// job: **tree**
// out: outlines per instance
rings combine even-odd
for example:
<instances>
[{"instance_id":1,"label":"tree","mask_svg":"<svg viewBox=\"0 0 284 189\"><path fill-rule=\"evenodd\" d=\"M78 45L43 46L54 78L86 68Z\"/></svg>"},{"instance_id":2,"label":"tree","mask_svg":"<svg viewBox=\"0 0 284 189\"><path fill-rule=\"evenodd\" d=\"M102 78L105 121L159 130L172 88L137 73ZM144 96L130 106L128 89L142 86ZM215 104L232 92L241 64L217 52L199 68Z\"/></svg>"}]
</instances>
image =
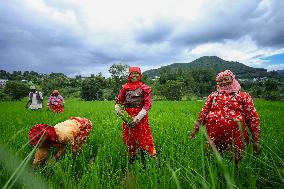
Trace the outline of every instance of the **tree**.
<instances>
[{"instance_id":1,"label":"tree","mask_svg":"<svg viewBox=\"0 0 284 189\"><path fill-rule=\"evenodd\" d=\"M165 84L160 86L160 91L161 95L162 95L168 100L176 100L178 101L182 99L182 83L178 81L168 80Z\"/></svg>"},{"instance_id":2,"label":"tree","mask_svg":"<svg viewBox=\"0 0 284 189\"><path fill-rule=\"evenodd\" d=\"M163 67L160 72L160 76L159 80L161 85L162 83L162 85L166 83L167 81L172 80L176 80L178 79L178 75L176 70L168 68L169 67Z\"/></svg>"},{"instance_id":3,"label":"tree","mask_svg":"<svg viewBox=\"0 0 284 189\"><path fill-rule=\"evenodd\" d=\"M214 70L210 69L196 69L191 71L192 76L196 84L194 89L193 90L195 94L200 95L200 97L207 96L213 91L214 91L215 85L215 76L216 74Z\"/></svg>"},{"instance_id":4,"label":"tree","mask_svg":"<svg viewBox=\"0 0 284 189\"><path fill-rule=\"evenodd\" d=\"M74 78L70 78L69 81L69 86L72 87L81 87L82 81L82 79Z\"/></svg>"},{"instance_id":5,"label":"tree","mask_svg":"<svg viewBox=\"0 0 284 189\"><path fill-rule=\"evenodd\" d=\"M252 96L257 98L261 97L262 93L262 91L261 87L260 87L256 85L257 86L253 86L251 89L251 94Z\"/></svg>"},{"instance_id":6,"label":"tree","mask_svg":"<svg viewBox=\"0 0 284 189\"><path fill-rule=\"evenodd\" d=\"M266 80L264 84L265 86L265 90L268 91L277 91L278 89L278 82L274 80L268 79L270 80Z\"/></svg>"},{"instance_id":7,"label":"tree","mask_svg":"<svg viewBox=\"0 0 284 189\"><path fill-rule=\"evenodd\" d=\"M268 79L270 80L266 80L264 84L265 88L265 99L268 100L276 100L280 99L280 93L278 91L278 82L274 80Z\"/></svg>"},{"instance_id":8,"label":"tree","mask_svg":"<svg viewBox=\"0 0 284 189\"><path fill-rule=\"evenodd\" d=\"M52 91L56 89L57 90L59 90L63 87L58 84L56 80L48 79L50 78L45 78L42 86L43 94L46 95L52 94L51 93Z\"/></svg>"},{"instance_id":9,"label":"tree","mask_svg":"<svg viewBox=\"0 0 284 189\"><path fill-rule=\"evenodd\" d=\"M76 75L75 78L78 79L82 79L82 76L80 75Z\"/></svg>"},{"instance_id":10,"label":"tree","mask_svg":"<svg viewBox=\"0 0 284 189\"><path fill-rule=\"evenodd\" d=\"M13 73L9 76L11 76L11 80L22 80L23 79L21 71L13 71Z\"/></svg>"},{"instance_id":11,"label":"tree","mask_svg":"<svg viewBox=\"0 0 284 189\"><path fill-rule=\"evenodd\" d=\"M5 91L4 93L4 89L0 89L0 101L6 101L11 100L11 98Z\"/></svg>"},{"instance_id":12,"label":"tree","mask_svg":"<svg viewBox=\"0 0 284 189\"><path fill-rule=\"evenodd\" d=\"M112 89L115 96L119 91L122 85L126 82L127 82L128 72L128 70L130 66L125 64L113 64L108 70L111 75L111 79L110 86Z\"/></svg>"},{"instance_id":13,"label":"tree","mask_svg":"<svg viewBox=\"0 0 284 189\"><path fill-rule=\"evenodd\" d=\"M128 70L130 66L125 64L114 64L108 69L110 70L108 70L111 75L111 78L115 80L118 83L124 83L127 79L128 74Z\"/></svg>"},{"instance_id":14,"label":"tree","mask_svg":"<svg viewBox=\"0 0 284 189\"><path fill-rule=\"evenodd\" d=\"M8 79L10 74L9 73L9 72L4 71L6 70L0 70L0 79Z\"/></svg>"},{"instance_id":15,"label":"tree","mask_svg":"<svg viewBox=\"0 0 284 189\"><path fill-rule=\"evenodd\" d=\"M61 73L51 73L50 75L44 78L43 83L43 93L45 94L49 94L55 89L59 90L69 85L70 84L69 79L67 76Z\"/></svg>"},{"instance_id":16,"label":"tree","mask_svg":"<svg viewBox=\"0 0 284 189\"><path fill-rule=\"evenodd\" d=\"M101 74L99 74L91 78L87 79L83 81L81 91L81 98L87 101L96 100L103 100L103 90L106 86L106 81L104 77L103 78Z\"/></svg>"},{"instance_id":17,"label":"tree","mask_svg":"<svg viewBox=\"0 0 284 189\"><path fill-rule=\"evenodd\" d=\"M9 96L10 96L12 100L19 100L23 98L24 97L28 96L29 91L29 87L28 84L17 81L8 81L4 89L5 93L9 94Z\"/></svg>"}]
</instances>

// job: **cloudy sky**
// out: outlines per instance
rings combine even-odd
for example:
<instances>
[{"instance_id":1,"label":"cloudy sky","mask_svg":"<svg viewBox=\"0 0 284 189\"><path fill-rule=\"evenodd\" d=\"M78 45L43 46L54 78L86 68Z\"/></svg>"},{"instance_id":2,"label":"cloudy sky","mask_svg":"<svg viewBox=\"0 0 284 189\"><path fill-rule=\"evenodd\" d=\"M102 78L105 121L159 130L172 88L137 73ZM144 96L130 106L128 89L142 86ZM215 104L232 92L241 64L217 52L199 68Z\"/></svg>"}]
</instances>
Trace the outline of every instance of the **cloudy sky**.
<instances>
[{"instance_id":1,"label":"cloudy sky","mask_svg":"<svg viewBox=\"0 0 284 189\"><path fill-rule=\"evenodd\" d=\"M190 62L202 56L216 56L229 61L238 61L253 67L261 67L270 70L284 69L284 0L278 0L150 0L6 0L0 0L0 69L8 71L22 70L35 71L42 73L60 72L70 76L95 74L102 72L104 76L109 76L108 69L113 64L124 63L133 66L140 66L142 71L167 65L177 62Z\"/></svg>"}]
</instances>

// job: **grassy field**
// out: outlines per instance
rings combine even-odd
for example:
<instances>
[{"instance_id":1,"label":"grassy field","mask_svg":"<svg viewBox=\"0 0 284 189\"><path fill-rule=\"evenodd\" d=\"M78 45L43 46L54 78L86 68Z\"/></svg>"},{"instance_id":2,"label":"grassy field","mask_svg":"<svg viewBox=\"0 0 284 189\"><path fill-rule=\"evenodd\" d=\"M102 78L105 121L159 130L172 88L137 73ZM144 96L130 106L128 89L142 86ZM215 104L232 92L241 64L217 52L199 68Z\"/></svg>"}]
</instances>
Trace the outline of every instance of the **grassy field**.
<instances>
[{"instance_id":1,"label":"grassy field","mask_svg":"<svg viewBox=\"0 0 284 189\"><path fill-rule=\"evenodd\" d=\"M86 102L74 99L67 99L65 106L65 112L61 114L55 114L49 111L43 110L39 112L26 110L24 106L26 102L22 101L16 102L0 102L0 109L0 145L0 159L1 163L0 170L0 186L7 188L118 188L223 188L284 188L284 102L255 101L256 108L260 116L261 124L261 137L262 153L256 157L252 155L252 148L248 145L240 165L236 166L229 158L213 153L210 149L206 149L205 128L202 128L195 142L187 138L188 131L192 129L198 113L203 105L203 101L173 102L154 102L149 114L149 119L157 151L159 164L150 157L146 158L147 163L144 169L139 158L133 166L128 165L127 149L123 144L121 134L121 120L114 115L114 102ZM28 143L28 132L34 124L41 123L52 125L67 119L72 116L79 116L89 118L93 123L93 129L83 150L77 156L73 156L69 147L66 152L57 162L48 161L46 165L37 169L32 169L31 164L34 152L32 148Z\"/></svg>"}]
</instances>

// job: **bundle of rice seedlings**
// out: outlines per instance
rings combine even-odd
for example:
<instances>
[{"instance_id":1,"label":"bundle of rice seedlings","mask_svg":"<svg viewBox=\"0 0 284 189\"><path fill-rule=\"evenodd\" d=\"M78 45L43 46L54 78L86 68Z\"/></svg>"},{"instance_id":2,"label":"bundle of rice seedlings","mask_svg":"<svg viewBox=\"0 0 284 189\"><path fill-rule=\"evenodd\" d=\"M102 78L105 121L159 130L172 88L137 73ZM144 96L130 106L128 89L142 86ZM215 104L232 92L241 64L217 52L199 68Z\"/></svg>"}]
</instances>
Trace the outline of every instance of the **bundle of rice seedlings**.
<instances>
[{"instance_id":1,"label":"bundle of rice seedlings","mask_svg":"<svg viewBox=\"0 0 284 189\"><path fill-rule=\"evenodd\" d=\"M126 123L128 127L133 128L135 127L135 125L132 118L127 112L125 109L125 106L123 104L119 104L121 111L122 114L120 116L125 123Z\"/></svg>"}]
</instances>

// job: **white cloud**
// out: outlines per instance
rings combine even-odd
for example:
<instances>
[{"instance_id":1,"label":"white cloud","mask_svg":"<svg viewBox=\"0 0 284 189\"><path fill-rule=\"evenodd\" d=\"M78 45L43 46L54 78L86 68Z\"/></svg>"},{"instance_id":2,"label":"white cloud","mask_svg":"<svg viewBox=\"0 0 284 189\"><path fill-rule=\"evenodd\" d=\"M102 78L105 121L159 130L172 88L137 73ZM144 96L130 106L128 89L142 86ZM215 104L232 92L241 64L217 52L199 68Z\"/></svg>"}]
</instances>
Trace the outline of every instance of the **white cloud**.
<instances>
[{"instance_id":1,"label":"white cloud","mask_svg":"<svg viewBox=\"0 0 284 189\"><path fill-rule=\"evenodd\" d=\"M60 67L62 72L69 75L96 73L101 72L107 76L110 64L123 62L133 65L140 66L144 69L156 68L176 62L189 62L202 56L214 55L230 61L238 61L251 66L269 66L271 62L263 61L266 57L283 53L284 40L282 36L284 31L284 14L282 10L284 3L276 0L241 0L237 1L217 0L146 0L142 1L134 0L122 0L118 1L110 0L13 0L9 1L0 1L0 60L5 63L0 68L10 71L18 69L20 64L25 69L41 72L60 71L52 69ZM18 57L13 57L16 53Z\"/></svg>"},{"instance_id":2,"label":"white cloud","mask_svg":"<svg viewBox=\"0 0 284 189\"><path fill-rule=\"evenodd\" d=\"M271 56L275 54L279 54L284 53L284 48L278 49L271 48L267 47L258 47L255 41L252 40L248 35L237 40L225 40L224 42L214 43L209 43L197 46L188 52L188 55L192 60L205 55L212 56L218 56L224 60L233 61L237 61L246 64L246 65L255 67L266 66L267 62L262 58Z\"/></svg>"},{"instance_id":3,"label":"white cloud","mask_svg":"<svg viewBox=\"0 0 284 189\"><path fill-rule=\"evenodd\" d=\"M284 68L284 64L279 64L275 65L271 65L267 66L267 70L270 71L276 70L274 71L279 70L283 70Z\"/></svg>"},{"instance_id":4,"label":"white cloud","mask_svg":"<svg viewBox=\"0 0 284 189\"><path fill-rule=\"evenodd\" d=\"M75 13L71 9L61 10L55 8L47 5L44 0L25 0L24 4L22 1L23 5L24 6L34 14L38 14L39 16L43 16L48 18L50 21L59 22L62 24L76 24L76 17Z\"/></svg>"}]
</instances>

